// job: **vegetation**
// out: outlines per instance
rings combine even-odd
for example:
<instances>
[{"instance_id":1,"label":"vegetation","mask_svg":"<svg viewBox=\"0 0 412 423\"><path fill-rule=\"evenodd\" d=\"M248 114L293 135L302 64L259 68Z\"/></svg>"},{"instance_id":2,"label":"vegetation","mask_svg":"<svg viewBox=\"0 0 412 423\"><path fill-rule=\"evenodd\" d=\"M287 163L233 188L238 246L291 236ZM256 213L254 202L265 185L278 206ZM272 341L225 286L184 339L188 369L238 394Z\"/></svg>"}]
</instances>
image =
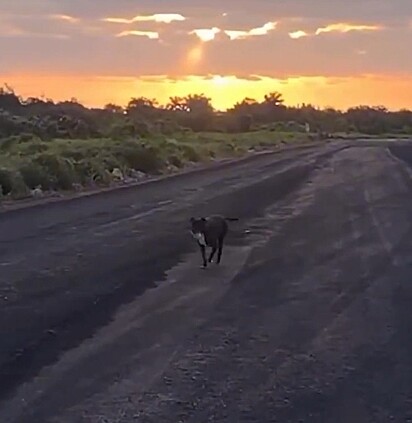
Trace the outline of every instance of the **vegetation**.
<instances>
[{"instance_id":1,"label":"vegetation","mask_svg":"<svg viewBox=\"0 0 412 423\"><path fill-rule=\"evenodd\" d=\"M304 142L327 133L349 135L354 132L372 135L391 133L401 135L412 134L412 112L406 110L391 112L382 107L376 108L364 106L350 109L345 112L332 109L321 110L310 105L303 105L299 107L285 107L281 94L276 92L266 95L262 102L247 98L226 112L218 112L214 110L209 99L202 94L171 98L168 105L161 107L153 100L145 98L133 98L126 107L110 104L101 109L86 108L75 100L57 103L47 99L31 98L23 99L7 86L0 90L0 199L7 197L22 197L52 191L80 189L95 185L108 185L117 181L134 181L145 176L173 171L190 163L205 162L214 158L241 155L251 149L277 146L293 142Z\"/></svg>"}]
</instances>

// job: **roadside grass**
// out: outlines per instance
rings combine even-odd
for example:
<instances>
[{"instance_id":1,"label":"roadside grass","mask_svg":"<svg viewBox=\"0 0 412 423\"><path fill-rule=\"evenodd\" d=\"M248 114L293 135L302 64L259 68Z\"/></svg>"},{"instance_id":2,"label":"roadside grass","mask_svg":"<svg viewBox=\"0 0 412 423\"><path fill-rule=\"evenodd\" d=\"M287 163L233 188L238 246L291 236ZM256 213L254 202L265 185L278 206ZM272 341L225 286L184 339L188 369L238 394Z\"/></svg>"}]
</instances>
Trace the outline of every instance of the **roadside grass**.
<instances>
[{"instance_id":1,"label":"roadside grass","mask_svg":"<svg viewBox=\"0 0 412 423\"><path fill-rule=\"evenodd\" d=\"M24 134L0 140L0 200L6 198L18 199L33 195L33 191L68 191L83 189L94 186L107 186L116 182L128 180L132 181L148 175L156 175L173 172L190 164L205 163L217 159L242 156L252 149L278 148L287 144L310 142L310 136L296 132L277 132L262 130L253 132L236 134L214 133L199 133L183 132L168 136L153 135L138 139L112 139L108 138L90 139L56 139L44 141L30 134Z\"/></svg>"}]
</instances>

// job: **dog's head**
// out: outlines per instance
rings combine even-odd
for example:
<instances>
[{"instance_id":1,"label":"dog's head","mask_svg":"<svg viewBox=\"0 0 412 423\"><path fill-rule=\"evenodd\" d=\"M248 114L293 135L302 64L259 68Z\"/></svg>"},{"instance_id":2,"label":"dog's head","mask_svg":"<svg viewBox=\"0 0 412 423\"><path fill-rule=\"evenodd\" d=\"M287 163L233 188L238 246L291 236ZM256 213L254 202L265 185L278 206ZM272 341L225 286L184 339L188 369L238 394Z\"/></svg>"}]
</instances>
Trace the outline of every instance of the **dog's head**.
<instances>
[{"instance_id":1,"label":"dog's head","mask_svg":"<svg viewBox=\"0 0 412 423\"><path fill-rule=\"evenodd\" d=\"M205 245L205 237L204 235L206 223L206 218L202 217L200 218L196 218L192 217L190 220L191 226L191 233L194 238L202 245Z\"/></svg>"},{"instance_id":2,"label":"dog's head","mask_svg":"<svg viewBox=\"0 0 412 423\"><path fill-rule=\"evenodd\" d=\"M191 225L191 232L194 233L203 233L205 229L206 222L206 218L202 217L201 218L197 218L191 217L190 221Z\"/></svg>"}]
</instances>

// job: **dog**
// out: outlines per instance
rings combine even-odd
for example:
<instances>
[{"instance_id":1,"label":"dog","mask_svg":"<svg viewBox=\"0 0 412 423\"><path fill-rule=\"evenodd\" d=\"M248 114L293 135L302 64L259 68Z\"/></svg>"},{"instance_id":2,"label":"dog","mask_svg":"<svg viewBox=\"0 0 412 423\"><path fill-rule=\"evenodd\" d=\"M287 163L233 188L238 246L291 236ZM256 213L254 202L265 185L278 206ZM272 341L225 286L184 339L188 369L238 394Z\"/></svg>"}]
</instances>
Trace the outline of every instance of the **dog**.
<instances>
[{"instance_id":1,"label":"dog","mask_svg":"<svg viewBox=\"0 0 412 423\"><path fill-rule=\"evenodd\" d=\"M220 264L223 248L223 243L228 231L228 222L233 221L238 221L238 218L230 218L217 215L214 216L197 218L191 217L190 221L191 225L191 234L196 240L200 248L203 262L203 268L207 268L207 262L211 263L216 252L218 250L217 264ZM207 261L206 259L206 247L211 247L212 250Z\"/></svg>"}]
</instances>

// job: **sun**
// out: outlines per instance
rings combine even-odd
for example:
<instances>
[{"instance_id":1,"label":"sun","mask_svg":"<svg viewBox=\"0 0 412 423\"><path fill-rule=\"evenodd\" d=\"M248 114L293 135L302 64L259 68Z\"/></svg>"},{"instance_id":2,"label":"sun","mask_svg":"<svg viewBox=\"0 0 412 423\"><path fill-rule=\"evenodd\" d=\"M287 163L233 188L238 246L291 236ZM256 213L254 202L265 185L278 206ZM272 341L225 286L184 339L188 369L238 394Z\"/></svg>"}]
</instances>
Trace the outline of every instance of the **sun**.
<instances>
[{"instance_id":1,"label":"sun","mask_svg":"<svg viewBox=\"0 0 412 423\"><path fill-rule=\"evenodd\" d=\"M219 86L223 86L228 85L229 81L229 78L219 75L215 75L212 77L212 81L214 85Z\"/></svg>"}]
</instances>

